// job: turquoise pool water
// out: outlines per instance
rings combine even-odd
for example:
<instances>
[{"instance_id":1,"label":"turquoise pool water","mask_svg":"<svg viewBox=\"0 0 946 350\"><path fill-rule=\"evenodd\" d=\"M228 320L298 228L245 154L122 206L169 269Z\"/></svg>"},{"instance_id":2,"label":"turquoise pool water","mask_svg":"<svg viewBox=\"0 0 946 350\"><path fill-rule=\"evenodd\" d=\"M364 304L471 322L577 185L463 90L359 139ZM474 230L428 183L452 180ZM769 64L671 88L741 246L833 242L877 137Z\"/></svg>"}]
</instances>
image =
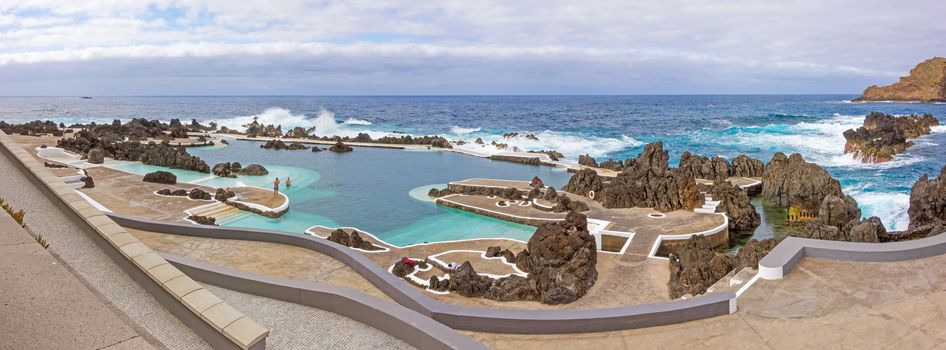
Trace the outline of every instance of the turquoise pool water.
<instances>
[{"instance_id":1,"label":"turquoise pool water","mask_svg":"<svg viewBox=\"0 0 946 350\"><path fill-rule=\"evenodd\" d=\"M235 216L219 222L221 226L256 228L300 234L315 224L330 227L348 226L369 232L393 245L402 246L431 242L484 238L507 238L527 241L535 231L534 227L511 223L458 210L438 206L426 198L426 192L432 186L442 187L445 183L476 177L528 180L537 175L550 185L560 188L571 175L558 169L495 161L449 152L408 152L400 150L356 148L354 152L339 154L328 152L260 150L258 141L232 141L230 146L190 148L189 152L204 159L210 165L227 161L238 161L245 165L256 163L264 165L271 173L266 176L241 176L234 178L211 177L207 174L132 163L111 166L117 169L138 174L159 170L170 171L179 177L177 181L215 187L246 185L270 188L274 178L292 177L293 187L280 189L290 198L290 211L281 218L273 219L251 214Z\"/></svg>"}]
</instances>

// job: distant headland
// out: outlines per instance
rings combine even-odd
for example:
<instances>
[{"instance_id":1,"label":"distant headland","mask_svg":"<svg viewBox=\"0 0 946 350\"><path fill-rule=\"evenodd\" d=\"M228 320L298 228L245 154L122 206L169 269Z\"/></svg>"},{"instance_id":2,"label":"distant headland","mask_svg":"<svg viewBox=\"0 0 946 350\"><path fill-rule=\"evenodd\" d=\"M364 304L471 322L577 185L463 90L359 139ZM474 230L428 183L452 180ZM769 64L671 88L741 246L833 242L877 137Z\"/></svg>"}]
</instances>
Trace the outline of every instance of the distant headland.
<instances>
[{"instance_id":1,"label":"distant headland","mask_svg":"<svg viewBox=\"0 0 946 350\"><path fill-rule=\"evenodd\" d=\"M909 75L900 78L899 82L886 86L873 85L864 90L863 95L852 101L857 102L880 101L938 102L946 102L946 57L935 57L920 63L910 71Z\"/></svg>"}]
</instances>

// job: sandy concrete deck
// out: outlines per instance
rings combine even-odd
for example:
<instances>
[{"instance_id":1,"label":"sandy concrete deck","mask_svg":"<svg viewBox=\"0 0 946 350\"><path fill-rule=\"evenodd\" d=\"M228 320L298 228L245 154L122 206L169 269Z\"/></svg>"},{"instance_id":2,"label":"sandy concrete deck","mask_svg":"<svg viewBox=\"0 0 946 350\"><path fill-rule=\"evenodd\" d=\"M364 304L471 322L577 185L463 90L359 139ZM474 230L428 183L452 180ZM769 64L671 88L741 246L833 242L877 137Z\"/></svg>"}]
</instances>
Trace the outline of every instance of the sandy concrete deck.
<instances>
[{"instance_id":1,"label":"sandy concrete deck","mask_svg":"<svg viewBox=\"0 0 946 350\"><path fill-rule=\"evenodd\" d=\"M128 229L132 234L153 249L246 271L285 278L321 282L359 290L386 300L390 300L368 282L343 264L327 256L304 249L271 243L179 236ZM666 260L652 259L637 261L628 255L598 254L599 279L593 288L581 299L574 303L565 305L546 305L535 302L501 302L484 299L468 298L452 294L442 295L427 293L431 297L446 303L493 308L546 309L596 308L657 302L669 300L666 285L669 278L669 272ZM371 260L386 269L403 256L421 259L440 253L453 250L472 250L485 251L488 246L500 246L516 253L525 248L524 244L507 240L478 240L413 246L401 249L394 247L388 252L365 253ZM499 272L508 273L511 269L507 265L499 266L496 259L483 259L477 254L462 254L463 258L472 258L471 262L478 272ZM448 262L462 256L458 255L441 260ZM318 233L328 233L323 229Z\"/></svg>"},{"instance_id":2,"label":"sandy concrete deck","mask_svg":"<svg viewBox=\"0 0 946 350\"><path fill-rule=\"evenodd\" d=\"M552 335L519 335L464 332L494 349L575 349L591 347L612 348L716 348L739 349L946 349L946 279L941 268L946 262L946 254L936 257L906 262L880 263L837 262L812 259L803 260L798 269L783 280L775 281L760 280L739 298L739 310L734 314L675 325L616 332Z\"/></svg>"},{"instance_id":3,"label":"sandy concrete deck","mask_svg":"<svg viewBox=\"0 0 946 350\"><path fill-rule=\"evenodd\" d=\"M158 343L112 306L101 296L91 290L63 264L39 244L4 212L0 211L0 290L0 332L4 348L110 349L114 348L139 349L151 349L155 347L149 342Z\"/></svg>"}]
</instances>

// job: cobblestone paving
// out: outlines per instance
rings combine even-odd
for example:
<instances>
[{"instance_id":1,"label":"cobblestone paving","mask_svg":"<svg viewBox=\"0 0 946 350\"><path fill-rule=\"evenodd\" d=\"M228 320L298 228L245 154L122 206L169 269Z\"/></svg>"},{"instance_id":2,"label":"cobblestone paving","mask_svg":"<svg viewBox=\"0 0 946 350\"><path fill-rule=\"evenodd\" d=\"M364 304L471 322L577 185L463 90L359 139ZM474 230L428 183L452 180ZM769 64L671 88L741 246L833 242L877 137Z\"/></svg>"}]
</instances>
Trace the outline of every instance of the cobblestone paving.
<instances>
[{"instance_id":1,"label":"cobblestone paving","mask_svg":"<svg viewBox=\"0 0 946 350\"><path fill-rule=\"evenodd\" d=\"M235 291L215 286L204 284L206 288L229 304L237 308L270 330L270 334L266 341L268 349L414 349L410 345L381 331L356 321L331 312L301 305Z\"/></svg>"}]
</instances>

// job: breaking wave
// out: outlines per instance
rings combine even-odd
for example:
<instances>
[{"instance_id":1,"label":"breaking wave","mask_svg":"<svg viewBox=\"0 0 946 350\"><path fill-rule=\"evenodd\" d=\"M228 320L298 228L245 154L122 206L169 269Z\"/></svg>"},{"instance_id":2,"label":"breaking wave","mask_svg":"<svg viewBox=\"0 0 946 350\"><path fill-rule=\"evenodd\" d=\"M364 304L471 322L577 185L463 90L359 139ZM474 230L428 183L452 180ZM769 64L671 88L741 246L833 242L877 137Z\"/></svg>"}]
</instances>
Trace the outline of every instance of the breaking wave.
<instances>
[{"instance_id":1,"label":"breaking wave","mask_svg":"<svg viewBox=\"0 0 946 350\"><path fill-rule=\"evenodd\" d=\"M524 134L531 134L520 132L520 136L512 138L505 138L501 135L475 132L463 134L460 138L468 143L458 147L488 154L504 153L514 149L522 151L554 150L560 152L566 156L565 162L577 163L577 156L587 154L593 157L604 157L611 153L617 152L627 148L643 145L645 143L623 134L620 138L586 136L581 134L546 130L538 133L531 133L539 140L533 140L525 138ZM501 150L489 144L493 141L506 144L510 147L506 150ZM480 145L473 143L476 138L481 138L487 145Z\"/></svg>"},{"instance_id":2,"label":"breaking wave","mask_svg":"<svg viewBox=\"0 0 946 350\"><path fill-rule=\"evenodd\" d=\"M367 126L368 125L372 125L373 123L369 121L353 118L348 118L344 123L344 124L351 125L363 125Z\"/></svg>"},{"instance_id":3,"label":"breaking wave","mask_svg":"<svg viewBox=\"0 0 946 350\"><path fill-rule=\"evenodd\" d=\"M465 128L457 126L453 126L449 129L451 133L457 135L463 135L481 131L481 128Z\"/></svg>"}]
</instances>

